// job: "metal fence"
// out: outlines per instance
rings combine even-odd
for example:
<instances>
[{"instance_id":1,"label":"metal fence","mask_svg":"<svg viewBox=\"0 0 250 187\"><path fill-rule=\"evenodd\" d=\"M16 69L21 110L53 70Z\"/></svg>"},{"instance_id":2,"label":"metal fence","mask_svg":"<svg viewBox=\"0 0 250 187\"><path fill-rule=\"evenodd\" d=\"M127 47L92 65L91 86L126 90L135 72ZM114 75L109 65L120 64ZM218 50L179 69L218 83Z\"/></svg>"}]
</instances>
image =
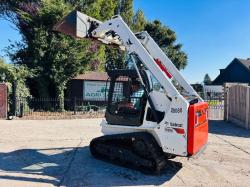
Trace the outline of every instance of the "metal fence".
<instances>
[{"instance_id":1,"label":"metal fence","mask_svg":"<svg viewBox=\"0 0 250 187\"><path fill-rule=\"evenodd\" d=\"M65 99L51 98L17 98L16 101L16 110L15 112L16 116L21 117L37 118L50 117L56 117L61 118L66 117L73 118L86 117L91 116L96 117L103 116L105 112L107 102L105 101L87 101L82 99L76 98Z\"/></svg>"},{"instance_id":2,"label":"metal fence","mask_svg":"<svg viewBox=\"0 0 250 187\"><path fill-rule=\"evenodd\" d=\"M204 99L208 104L209 105L208 112L208 118L211 120L223 120L224 118L224 92L216 92L210 91L203 95L205 96Z\"/></svg>"},{"instance_id":3,"label":"metal fence","mask_svg":"<svg viewBox=\"0 0 250 187\"><path fill-rule=\"evenodd\" d=\"M104 116L107 104L107 101L100 100L90 101L84 100L80 98L68 98L64 99L52 98L16 98L16 102L15 113L16 116L30 119L49 119L74 118L97 117L102 117ZM223 120L224 116L224 93L218 92L210 92L205 95L204 100L208 103L209 107L208 112L208 116L210 120Z\"/></svg>"}]
</instances>

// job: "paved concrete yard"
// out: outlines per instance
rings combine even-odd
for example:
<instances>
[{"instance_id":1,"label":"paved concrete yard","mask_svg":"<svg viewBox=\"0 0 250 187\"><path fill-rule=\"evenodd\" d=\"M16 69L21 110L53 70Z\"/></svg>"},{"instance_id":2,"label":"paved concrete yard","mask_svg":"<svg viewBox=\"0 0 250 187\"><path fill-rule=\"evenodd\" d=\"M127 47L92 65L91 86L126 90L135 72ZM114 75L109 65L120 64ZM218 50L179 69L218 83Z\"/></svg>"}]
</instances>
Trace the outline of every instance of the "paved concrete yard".
<instances>
[{"instance_id":1,"label":"paved concrete yard","mask_svg":"<svg viewBox=\"0 0 250 187\"><path fill-rule=\"evenodd\" d=\"M151 185L174 186L250 186L250 131L245 130L230 124L222 122L211 121L208 147L202 155L198 158L188 160L185 158L177 158L169 162L169 166L163 174L159 176L153 176L145 175L139 172L113 165L94 159L90 154L88 147L90 140L95 137L101 135L99 125L100 119L86 119L84 120L26 121L27 120L0 121L0 186L71 186L144 186Z\"/></svg>"}]
</instances>

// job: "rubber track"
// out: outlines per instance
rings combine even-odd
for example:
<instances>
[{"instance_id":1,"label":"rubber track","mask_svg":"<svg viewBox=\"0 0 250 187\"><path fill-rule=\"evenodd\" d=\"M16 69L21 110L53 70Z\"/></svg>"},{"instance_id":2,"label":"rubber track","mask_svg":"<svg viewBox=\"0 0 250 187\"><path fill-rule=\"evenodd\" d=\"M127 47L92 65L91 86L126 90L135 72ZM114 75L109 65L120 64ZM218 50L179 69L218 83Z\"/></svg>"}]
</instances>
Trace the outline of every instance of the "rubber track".
<instances>
[{"instance_id":1,"label":"rubber track","mask_svg":"<svg viewBox=\"0 0 250 187\"><path fill-rule=\"evenodd\" d=\"M151 174L158 174L165 168L166 164L166 158L163 153L157 142L151 134L144 132L140 132L136 133L132 133L109 135L103 136L93 139L90 144L90 150L93 156L96 158L116 164L126 167L138 170L144 173ZM133 146L137 141L143 142L145 146L146 150L143 151Z\"/></svg>"}]
</instances>

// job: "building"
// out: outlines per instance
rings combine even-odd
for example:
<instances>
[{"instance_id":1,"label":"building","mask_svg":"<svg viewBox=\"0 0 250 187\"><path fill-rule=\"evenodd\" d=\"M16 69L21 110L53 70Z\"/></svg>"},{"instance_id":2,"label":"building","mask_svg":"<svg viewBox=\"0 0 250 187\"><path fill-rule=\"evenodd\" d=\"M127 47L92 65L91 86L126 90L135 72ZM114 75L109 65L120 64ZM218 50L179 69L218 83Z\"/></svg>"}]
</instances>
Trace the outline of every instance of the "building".
<instances>
[{"instance_id":1,"label":"building","mask_svg":"<svg viewBox=\"0 0 250 187\"><path fill-rule=\"evenodd\" d=\"M212 85L222 85L227 82L234 83L246 83L250 84L250 58L246 59L247 60L236 58L224 69L220 69L220 73L215 79L212 83Z\"/></svg>"},{"instance_id":2,"label":"building","mask_svg":"<svg viewBox=\"0 0 250 187\"><path fill-rule=\"evenodd\" d=\"M203 88L202 84L198 83L194 83L196 84L191 84L191 85L195 91L199 93L203 92Z\"/></svg>"},{"instance_id":3,"label":"building","mask_svg":"<svg viewBox=\"0 0 250 187\"><path fill-rule=\"evenodd\" d=\"M75 98L79 100L90 101L101 101L101 102L105 101L107 93L106 87L107 83L109 87L108 77L107 73L103 72L86 72L85 74L81 74L72 79L69 83L67 87L66 94L67 98L73 99Z\"/></svg>"}]
</instances>

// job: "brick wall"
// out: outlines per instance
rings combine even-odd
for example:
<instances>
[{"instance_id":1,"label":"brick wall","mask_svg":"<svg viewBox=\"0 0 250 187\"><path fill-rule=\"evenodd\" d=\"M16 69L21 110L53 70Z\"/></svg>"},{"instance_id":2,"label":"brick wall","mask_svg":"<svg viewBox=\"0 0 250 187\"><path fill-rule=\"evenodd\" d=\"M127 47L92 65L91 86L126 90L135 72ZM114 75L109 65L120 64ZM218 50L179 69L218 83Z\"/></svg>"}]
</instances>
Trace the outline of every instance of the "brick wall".
<instances>
[{"instance_id":1,"label":"brick wall","mask_svg":"<svg viewBox=\"0 0 250 187\"><path fill-rule=\"evenodd\" d=\"M4 83L0 83L0 118L7 118L7 85Z\"/></svg>"}]
</instances>

